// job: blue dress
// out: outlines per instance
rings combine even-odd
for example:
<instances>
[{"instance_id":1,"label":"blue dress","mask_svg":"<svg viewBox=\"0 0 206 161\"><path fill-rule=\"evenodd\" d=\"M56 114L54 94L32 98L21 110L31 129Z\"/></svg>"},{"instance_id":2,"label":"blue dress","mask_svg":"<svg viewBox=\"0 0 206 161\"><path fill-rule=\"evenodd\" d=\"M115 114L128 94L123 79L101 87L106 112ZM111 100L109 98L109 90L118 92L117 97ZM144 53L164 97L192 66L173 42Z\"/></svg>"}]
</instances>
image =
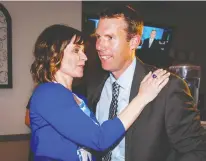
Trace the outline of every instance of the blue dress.
<instances>
[{"instance_id":1,"label":"blue dress","mask_svg":"<svg viewBox=\"0 0 206 161\"><path fill-rule=\"evenodd\" d=\"M86 105L83 100L80 99L81 103L79 106L74 99L72 92L60 84L56 83L45 83L38 86L34 91L31 100L30 113L31 127L32 131L31 146L33 152L34 152L36 161L42 157L49 159L48 161L56 160L54 161L87 161L92 160L89 152L91 149L97 151L103 151L107 149L120 139L124 135L125 131L121 121L117 118L112 119L114 120L109 120L100 125L93 114Z\"/></svg>"}]
</instances>

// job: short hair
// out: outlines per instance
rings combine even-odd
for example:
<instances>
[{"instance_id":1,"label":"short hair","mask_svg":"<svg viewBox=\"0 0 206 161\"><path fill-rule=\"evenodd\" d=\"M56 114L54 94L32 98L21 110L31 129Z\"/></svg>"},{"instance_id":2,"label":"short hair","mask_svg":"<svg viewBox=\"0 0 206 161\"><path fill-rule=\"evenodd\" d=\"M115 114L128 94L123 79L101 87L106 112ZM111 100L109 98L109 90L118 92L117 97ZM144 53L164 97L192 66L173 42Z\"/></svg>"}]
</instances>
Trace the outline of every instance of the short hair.
<instances>
[{"instance_id":1,"label":"short hair","mask_svg":"<svg viewBox=\"0 0 206 161\"><path fill-rule=\"evenodd\" d=\"M33 52L35 59L31 66L30 72L31 72L34 81L38 84L42 83L55 81L54 75L60 68L62 59L64 54L64 50L69 43L73 36L76 35L75 44L82 44L84 39L84 37L81 32L71 27L64 25L56 24L46 28L39 36L36 41L34 48L34 52Z\"/></svg>"},{"instance_id":2,"label":"short hair","mask_svg":"<svg viewBox=\"0 0 206 161\"><path fill-rule=\"evenodd\" d=\"M102 11L99 15L100 18L124 18L124 19L127 24L126 33L127 31L127 40L130 40L133 36L138 34L138 35L142 36L143 28L143 20L141 16L135 9L128 5L124 6L121 5L117 7L115 6L113 6L109 7Z\"/></svg>"},{"instance_id":3,"label":"short hair","mask_svg":"<svg viewBox=\"0 0 206 161\"><path fill-rule=\"evenodd\" d=\"M152 29L151 32L152 34L153 31L157 32L156 29Z\"/></svg>"}]
</instances>

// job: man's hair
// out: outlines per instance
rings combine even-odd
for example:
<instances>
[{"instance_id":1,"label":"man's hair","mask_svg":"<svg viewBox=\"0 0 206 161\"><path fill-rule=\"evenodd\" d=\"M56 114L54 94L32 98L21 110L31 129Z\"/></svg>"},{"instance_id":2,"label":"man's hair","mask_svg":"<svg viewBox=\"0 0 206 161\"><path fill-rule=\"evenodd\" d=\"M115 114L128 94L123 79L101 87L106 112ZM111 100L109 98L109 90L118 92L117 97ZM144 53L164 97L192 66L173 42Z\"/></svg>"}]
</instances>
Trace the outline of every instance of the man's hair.
<instances>
[{"instance_id":1,"label":"man's hair","mask_svg":"<svg viewBox=\"0 0 206 161\"><path fill-rule=\"evenodd\" d=\"M153 31L157 32L156 29L152 29L151 32L152 34Z\"/></svg>"},{"instance_id":2,"label":"man's hair","mask_svg":"<svg viewBox=\"0 0 206 161\"><path fill-rule=\"evenodd\" d=\"M68 26L56 24L46 28L39 36L35 44L34 51L34 55L35 59L31 66L31 67L30 71L34 80L37 84L47 82L51 82L55 80L54 76L56 72L60 69L62 59L64 54L64 50L69 43L73 36L76 35L76 39L74 43L77 44L82 44L83 42L83 36L81 32L75 29Z\"/></svg>"},{"instance_id":3,"label":"man's hair","mask_svg":"<svg viewBox=\"0 0 206 161\"><path fill-rule=\"evenodd\" d=\"M127 31L127 40L130 40L133 36L138 35L142 36L143 28L143 21L141 15L134 9L130 6L128 5L124 6L126 5L122 6L117 6L119 7L113 6L109 7L102 11L99 16L101 18L124 18L124 19L127 24L126 33Z\"/></svg>"}]
</instances>

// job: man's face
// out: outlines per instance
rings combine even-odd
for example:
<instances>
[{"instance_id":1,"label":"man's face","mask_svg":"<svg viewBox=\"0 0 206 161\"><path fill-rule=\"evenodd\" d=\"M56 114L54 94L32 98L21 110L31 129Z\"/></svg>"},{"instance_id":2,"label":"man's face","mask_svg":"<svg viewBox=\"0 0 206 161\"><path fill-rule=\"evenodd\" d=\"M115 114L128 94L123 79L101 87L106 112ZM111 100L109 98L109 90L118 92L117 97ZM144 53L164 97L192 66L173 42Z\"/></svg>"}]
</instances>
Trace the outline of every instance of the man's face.
<instances>
[{"instance_id":1,"label":"man's face","mask_svg":"<svg viewBox=\"0 0 206 161\"><path fill-rule=\"evenodd\" d=\"M152 31L150 35L150 38L154 39L156 36L156 31Z\"/></svg>"},{"instance_id":2,"label":"man's face","mask_svg":"<svg viewBox=\"0 0 206 161\"><path fill-rule=\"evenodd\" d=\"M98 26L96 30L96 35L97 39L96 43L96 47L98 54L99 57L101 61L102 68L105 70L112 72L115 77L118 78L124 71L129 65L131 63L134 56L132 54L132 49L130 41L127 41L127 32L124 30L127 28L127 24L123 18L101 18L99 22Z\"/></svg>"}]
</instances>

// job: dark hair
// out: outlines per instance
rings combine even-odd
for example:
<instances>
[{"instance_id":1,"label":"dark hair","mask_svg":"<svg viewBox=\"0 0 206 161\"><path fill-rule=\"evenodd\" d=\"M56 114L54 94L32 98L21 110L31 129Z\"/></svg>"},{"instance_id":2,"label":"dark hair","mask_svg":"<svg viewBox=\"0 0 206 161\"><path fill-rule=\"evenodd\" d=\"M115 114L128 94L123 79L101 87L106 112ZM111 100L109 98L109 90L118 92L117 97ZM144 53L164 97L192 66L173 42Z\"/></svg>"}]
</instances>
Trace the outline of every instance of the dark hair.
<instances>
[{"instance_id":1,"label":"dark hair","mask_svg":"<svg viewBox=\"0 0 206 161\"><path fill-rule=\"evenodd\" d=\"M64 50L69 43L71 39L74 35L76 35L76 39L74 43L77 44L82 44L83 42L83 36L81 32L71 27L64 25L56 24L46 28L39 36L36 41L34 49L34 53L35 59L31 66L31 67L30 71L34 80L37 84L46 82L50 82L55 80L54 75L59 69L60 67L64 52Z\"/></svg>"},{"instance_id":2,"label":"dark hair","mask_svg":"<svg viewBox=\"0 0 206 161\"><path fill-rule=\"evenodd\" d=\"M143 21L141 15L134 9L130 6L129 5L123 6L121 5L117 7L116 6L112 6L107 8L100 13L99 17L102 18L120 18L120 17L124 18L124 19L128 26L127 27L126 32L128 33L127 35L127 39L130 40L133 36L138 34L138 35L142 36L143 28Z\"/></svg>"}]
</instances>

